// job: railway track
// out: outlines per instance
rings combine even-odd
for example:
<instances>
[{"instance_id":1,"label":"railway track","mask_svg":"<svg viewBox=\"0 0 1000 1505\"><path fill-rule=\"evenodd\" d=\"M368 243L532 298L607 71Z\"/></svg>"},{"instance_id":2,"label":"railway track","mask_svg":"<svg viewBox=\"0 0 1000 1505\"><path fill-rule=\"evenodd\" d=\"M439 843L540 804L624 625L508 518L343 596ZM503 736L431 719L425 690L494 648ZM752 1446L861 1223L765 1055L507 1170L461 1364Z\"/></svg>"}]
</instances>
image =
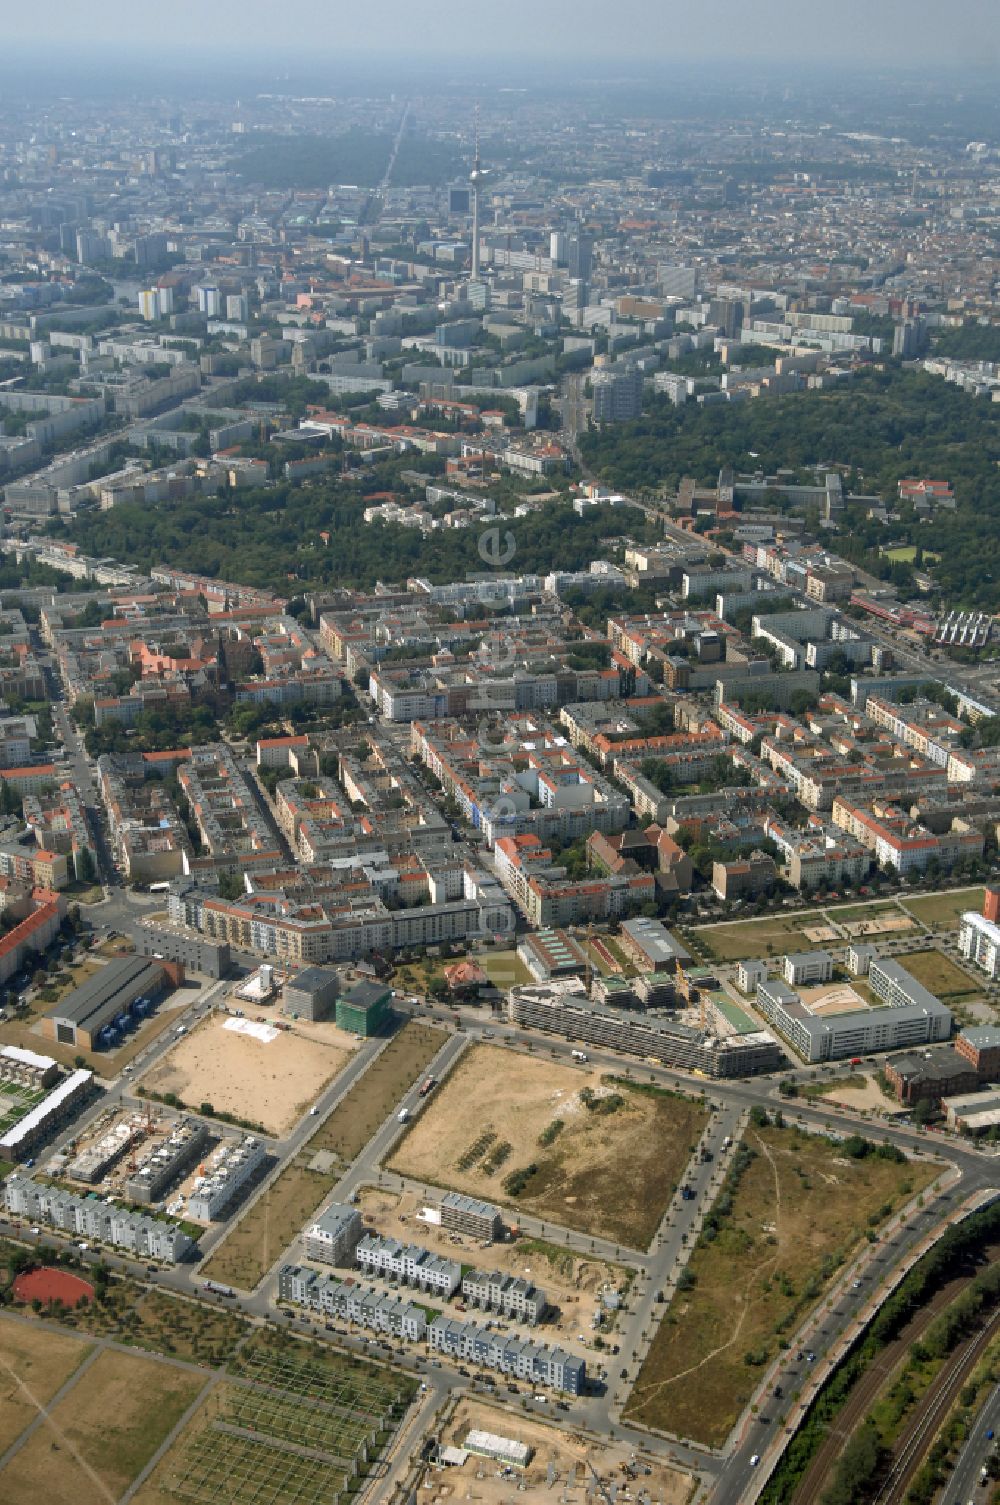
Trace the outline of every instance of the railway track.
<instances>
[{"instance_id":1,"label":"railway track","mask_svg":"<svg viewBox=\"0 0 1000 1505\"><path fill-rule=\"evenodd\" d=\"M897 1338L887 1345L867 1369L853 1388L792 1496L790 1505L812 1505L820 1499L846 1442L868 1414L873 1403L895 1370L906 1357L911 1346L966 1287L977 1271L971 1263L963 1274L954 1276L923 1306L915 1312ZM1000 1244L993 1244L983 1251L991 1261L1000 1257Z\"/></svg>"},{"instance_id":2,"label":"railway track","mask_svg":"<svg viewBox=\"0 0 1000 1505\"><path fill-rule=\"evenodd\" d=\"M968 1339L955 1351L947 1365L937 1375L912 1420L906 1436L898 1447L890 1470L872 1505L898 1505L967 1378L1000 1328L1000 1311L996 1311L983 1330Z\"/></svg>"}]
</instances>

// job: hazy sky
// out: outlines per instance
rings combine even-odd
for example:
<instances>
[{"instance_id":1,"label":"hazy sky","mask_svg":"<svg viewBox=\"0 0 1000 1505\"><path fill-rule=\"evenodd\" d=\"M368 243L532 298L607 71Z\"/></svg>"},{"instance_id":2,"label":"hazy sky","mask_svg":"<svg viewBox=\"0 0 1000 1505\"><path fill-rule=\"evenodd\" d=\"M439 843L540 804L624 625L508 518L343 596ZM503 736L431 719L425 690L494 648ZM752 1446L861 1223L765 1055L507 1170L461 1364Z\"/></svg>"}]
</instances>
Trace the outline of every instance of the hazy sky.
<instances>
[{"instance_id":1,"label":"hazy sky","mask_svg":"<svg viewBox=\"0 0 1000 1505\"><path fill-rule=\"evenodd\" d=\"M371 58L388 49L394 54L464 53L481 65L492 55L561 58L582 57L629 62L639 68L657 63L714 60L725 66L753 61L781 67L785 62L974 66L1000 66L1000 0L771 0L489 0L467 0L462 4L417 0L377 0L368 6L355 0L159 0L47 0L41 12L20 4L4 6L4 42L75 47L95 43L125 47L155 43L170 53L185 51L202 66L218 46L229 59L242 52L298 53L313 65L321 54L365 53Z\"/></svg>"}]
</instances>

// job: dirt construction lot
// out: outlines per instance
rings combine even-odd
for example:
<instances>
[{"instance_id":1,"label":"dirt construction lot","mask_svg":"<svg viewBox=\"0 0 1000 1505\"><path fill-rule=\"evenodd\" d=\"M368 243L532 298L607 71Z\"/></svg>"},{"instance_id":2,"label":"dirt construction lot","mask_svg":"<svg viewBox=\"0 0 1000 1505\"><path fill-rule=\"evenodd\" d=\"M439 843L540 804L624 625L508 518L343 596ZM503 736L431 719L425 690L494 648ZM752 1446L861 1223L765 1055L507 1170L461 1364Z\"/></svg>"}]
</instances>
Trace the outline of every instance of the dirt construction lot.
<instances>
[{"instance_id":1,"label":"dirt construction lot","mask_svg":"<svg viewBox=\"0 0 1000 1505\"><path fill-rule=\"evenodd\" d=\"M620 1491L629 1481L620 1464L632 1466L637 1454L630 1444L600 1445L584 1438L478 1402L462 1400L442 1430L442 1442L461 1447L472 1428L525 1442L533 1451L527 1469L503 1479L496 1461L472 1455L460 1469L450 1468L441 1473L430 1470L419 1493L422 1505L453 1505L457 1501L473 1499L485 1505L506 1505L517 1497L518 1482L526 1487L526 1498L562 1500L569 1505L583 1505L587 1499L610 1498L606 1487L616 1485ZM640 1450L635 1466L638 1479L631 1487L633 1499L641 1487L658 1505L686 1505L692 1494L693 1476L670 1468ZM600 1478L603 1488L599 1495L595 1489L592 1468ZM547 1482L549 1465L555 1469L556 1482L550 1487Z\"/></svg>"},{"instance_id":2,"label":"dirt construction lot","mask_svg":"<svg viewBox=\"0 0 1000 1505\"><path fill-rule=\"evenodd\" d=\"M424 1200L415 1193L365 1188L359 1196L359 1207L368 1225L382 1235L417 1244L447 1258L472 1261L480 1268L496 1270L529 1279L541 1287L559 1315L545 1322L546 1341L555 1341L557 1335L578 1350L582 1347L578 1334L583 1333L587 1343L592 1335L591 1318L599 1303L600 1291L609 1284L620 1290L631 1272L601 1259L580 1257L563 1248L538 1240L522 1239L512 1244L496 1244L482 1252L467 1239L463 1240L464 1249L457 1248L450 1234L435 1225L418 1220L416 1215Z\"/></svg>"},{"instance_id":3,"label":"dirt construction lot","mask_svg":"<svg viewBox=\"0 0 1000 1505\"><path fill-rule=\"evenodd\" d=\"M100 1355L0 1473L0 1499L12 1502L45 1500L46 1505L103 1505L118 1498L145 1465L198 1394L207 1376L109 1350Z\"/></svg>"},{"instance_id":4,"label":"dirt construction lot","mask_svg":"<svg viewBox=\"0 0 1000 1505\"><path fill-rule=\"evenodd\" d=\"M514 1209L634 1248L647 1248L707 1119L706 1109L691 1099L639 1089L620 1080L604 1079L598 1070L557 1065L548 1059L512 1055L499 1047L477 1046L467 1052L400 1144L388 1168L414 1179L505 1203ZM524 1178L519 1188L511 1184L520 1172Z\"/></svg>"},{"instance_id":5,"label":"dirt construction lot","mask_svg":"<svg viewBox=\"0 0 1000 1505\"><path fill-rule=\"evenodd\" d=\"M297 1032L280 1030L270 1043L223 1027L225 1017L211 1016L184 1038L141 1080L145 1089L163 1094L170 1093L197 1110L203 1102L211 1103L216 1112L226 1112L262 1126L267 1132L279 1136L288 1132L347 1061L352 1040L342 1032L340 1048L301 1036Z\"/></svg>"}]
</instances>

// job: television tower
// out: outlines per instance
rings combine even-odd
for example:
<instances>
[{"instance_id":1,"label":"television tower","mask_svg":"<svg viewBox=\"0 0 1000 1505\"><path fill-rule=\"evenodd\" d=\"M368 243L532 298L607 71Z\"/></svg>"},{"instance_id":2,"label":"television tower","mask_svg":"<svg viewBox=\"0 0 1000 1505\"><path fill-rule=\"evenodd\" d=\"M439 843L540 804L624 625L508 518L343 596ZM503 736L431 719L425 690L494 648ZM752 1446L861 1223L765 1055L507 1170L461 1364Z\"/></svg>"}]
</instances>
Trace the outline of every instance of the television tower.
<instances>
[{"instance_id":1,"label":"television tower","mask_svg":"<svg viewBox=\"0 0 1000 1505\"><path fill-rule=\"evenodd\" d=\"M477 103L475 110L475 155L473 168L469 178L472 189L472 210L473 214L471 280L477 283L480 279L480 253L479 188L488 171L481 166L479 135L479 107Z\"/></svg>"}]
</instances>

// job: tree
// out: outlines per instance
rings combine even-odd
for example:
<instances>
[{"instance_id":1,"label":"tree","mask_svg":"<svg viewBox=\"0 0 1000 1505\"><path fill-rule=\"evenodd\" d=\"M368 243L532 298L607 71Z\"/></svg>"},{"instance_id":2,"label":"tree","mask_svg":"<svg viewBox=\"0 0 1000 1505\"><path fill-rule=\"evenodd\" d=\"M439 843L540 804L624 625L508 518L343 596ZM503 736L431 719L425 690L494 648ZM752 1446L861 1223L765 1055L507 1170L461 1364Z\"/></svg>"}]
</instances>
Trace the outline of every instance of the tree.
<instances>
[{"instance_id":1,"label":"tree","mask_svg":"<svg viewBox=\"0 0 1000 1505\"><path fill-rule=\"evenodd\" d=\"M77 863L77 873L81 882L92 884L96 877L96 869L92 852L88 845L80 848Z\"/></svg>"}]
</instances>

